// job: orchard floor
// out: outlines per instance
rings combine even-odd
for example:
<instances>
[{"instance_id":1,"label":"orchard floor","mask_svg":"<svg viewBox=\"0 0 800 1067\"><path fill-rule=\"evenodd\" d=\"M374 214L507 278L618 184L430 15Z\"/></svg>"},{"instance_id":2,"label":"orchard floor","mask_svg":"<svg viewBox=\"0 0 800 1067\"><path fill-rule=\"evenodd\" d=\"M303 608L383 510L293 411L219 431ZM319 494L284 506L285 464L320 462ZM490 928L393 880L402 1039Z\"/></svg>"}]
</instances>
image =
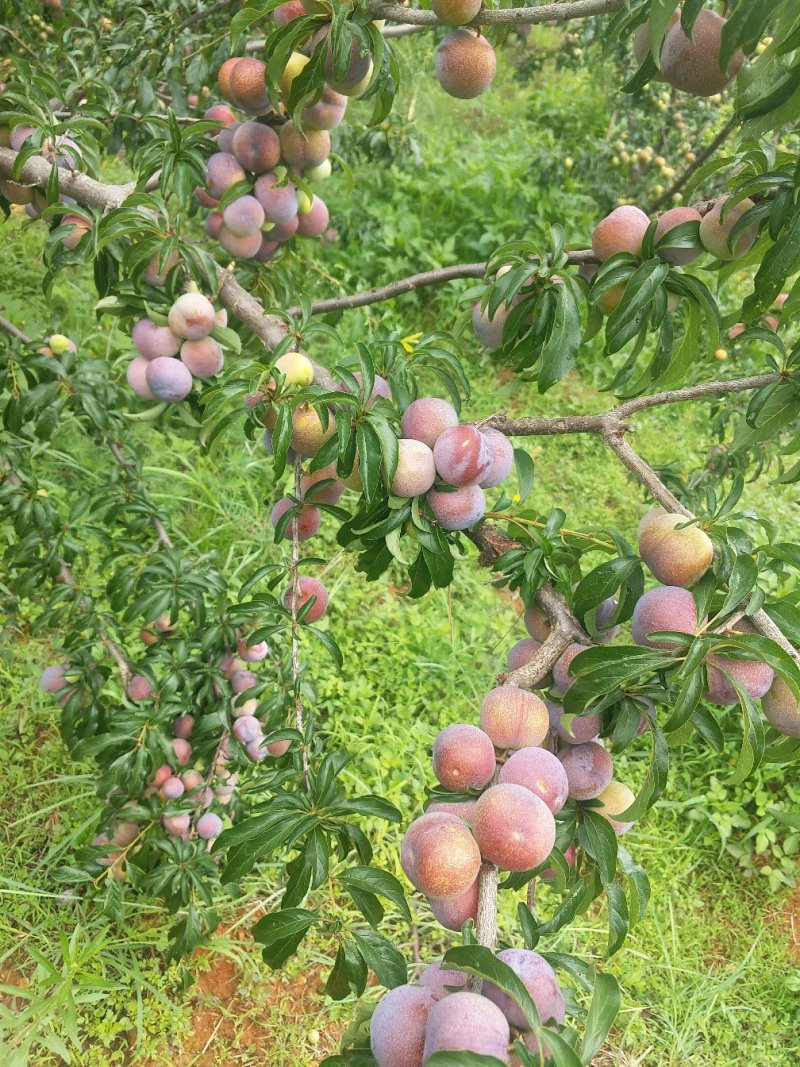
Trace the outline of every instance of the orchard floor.
<instances>
[{"instance_id":1,"label":"orchard floor","mask_svg":"<svg viewBox=\"0 0 800 1067\"><path fill-rule=\"evenodd\" d=\"M224 926L212 945L188 961L186 970L164 963L169 917L154 907L133 904L123 925L115 925L87 903L62 898L49 872L68 858L74 841L91 837L97 807L89 764L70 763L59 739L55 707L36 688L40 669L57 655L58 636L7 632L0 667L4 697L0 731L0 972L0 1004L17 1006L11 987L22 986L36 998L38 1031L68 1042L75 1067L217 1067L308 1067L332 1051L355 1012L354 1003L331 1004L320 991L332 959L330 943L310 938L280 974L269 974L247 933L252 922L279 899L278 867L264 866L247 885L244 899L221 903ZM649 912L608 966L623 986L623 1012L597 1064L656 1067L796 1067L800 1057L800 895L771 876L768 808L797 795L796 785L764 770L740 788L723 785L737 758L733 734L723 757L692 744L673 750L673 774L665 797L626 841L650 875L654 891ZM406 823L420 811L432 739L443 724L472 720L510 645L521 636L518 605L491 588L469 549L452 587L417 602L406 599L400 572L368 586L334 543L330 524L322 532L330 561L324 576L333 596L327 625L347 657L342 674L309 648L309 672L319 695L316 710L331 745L350 751L349 783L354 791L381 793L401 808ZM452 105L437 106L437 125L420 124L422 167L414 162L404 196L428 186L419 212L382 200L383 164L358 166L354 191L343 178L332 182L331 205L350 214L340 247L304 255L306 268L320 278L335 276L348 288L455 260L479 258L512 232L514 211L541 237L544 219L554 220L564 172L519 195L528 162L520 140L555 156L558 147L531 133L526 91L503 84L494 97L469 113L484 140L497 142L471 159ZM151 453L147 474L179 544L218 550L230 573L274 557L268 505L275 495L269 464L259 449L230 438L207 454L183 439L138 426ZM106 320L96 327L89 278L77 271L62 275L46 301L40 288L42 232L14 217L0 246L0 279L15 279L0 289L0 312L36 336L62 331L96 352L109 351L124 374L125 339ZM562 506L570 526L613 525L633 538L645 499L593 437L532 442L537 474L532 503L541 513ZM466 334L463 351L475 386L468 417L498 411L545 414L598 410L609 401L595 387L605 373L594 346L584 367L544 397L506 373L497 374ZM637 442L650 462L695 470L715 443L706 408L660 410L637 418ZM340 324L348 341L359 336L365 321L382 320L408 334L431 328L453 329L460 317L452 289L357 313ZM765 475L746 489L744 502L767 514L788 541L800 535L792 487L773 486ZM411 895L416 930L395 926L408 960L433 958L448 944L423 901ZM489 234L466 250L481 166L493 166L492 181L518 203L493 213ZM603 910L581 919L552 945L602 961L606 934ZM376 823L370 827L378 864L399 874L399 829ZM577 227L585 232L599 191L570 178ZM565 73L550 91L553 109L585 96L577 74ZM638 785L647 765L644 743L623 761L623 777ZM380 242L363 242L376 224L360 203L386 203ZM37 1046L29 1061L37 1067L62 1063L57 1046ZM12 1019L0 1023L0 1048L23 1037ZM514 938L514 900L508 900L501 915L501 934ZM430 119L427 77L415 106ZM84 450L79 459L98 470L106 459ZM451 237L453 209L468 221ZM450 175L455 160L465 182L455 188ZM93 984L98 977L111 984L99 994ZM332 291L329 281L320 280L319 296ZM553 903L544 888L541 909Z\"/></svg>"}]
</instances>

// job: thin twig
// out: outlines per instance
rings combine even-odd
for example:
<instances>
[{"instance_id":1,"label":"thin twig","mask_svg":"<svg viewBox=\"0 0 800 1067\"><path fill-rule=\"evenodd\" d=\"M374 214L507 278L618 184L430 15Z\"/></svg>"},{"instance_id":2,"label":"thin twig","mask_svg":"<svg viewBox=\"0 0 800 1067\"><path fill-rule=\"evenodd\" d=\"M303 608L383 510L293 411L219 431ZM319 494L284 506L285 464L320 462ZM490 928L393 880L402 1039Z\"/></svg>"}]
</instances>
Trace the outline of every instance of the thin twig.
<instances>
[{"instance_id":1,"label":"thin twig","mask_svg":"<svg viewBox=\"0 0 800 1067\"><path fill-rule=\"evenodd\" d=\"M308 755L305 739L304 711L300 689L299 637L298 610L300 591L299 560L300 553L299 544L299 517L297 513L291 520L292 543L291 557L291 660L295 707L295 725L302 738L301 751L304 782L308 777ZM301 481L302 458L297 456L294 463L294 494L299 500L302 496Z\"/></svg>"}]
</instances>

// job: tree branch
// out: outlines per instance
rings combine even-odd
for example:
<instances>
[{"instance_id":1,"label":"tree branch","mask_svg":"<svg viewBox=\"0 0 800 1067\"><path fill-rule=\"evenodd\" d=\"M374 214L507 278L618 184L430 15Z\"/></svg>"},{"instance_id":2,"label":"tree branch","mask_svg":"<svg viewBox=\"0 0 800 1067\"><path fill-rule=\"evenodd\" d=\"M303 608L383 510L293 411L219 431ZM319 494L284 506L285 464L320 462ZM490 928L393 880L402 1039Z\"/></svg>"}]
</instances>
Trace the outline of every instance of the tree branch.
<instances>
[{"instance_id":1,"label":"tree branch","mask_svg":"<svg viewBox=\"0 0 800 1067\"><path fill-rule=\"evenodd\" d=\"M737 120L732 118L725 124L710 143L702 151L697 154L696 158L657 199L653 201L650 207L652 213L660 208L672 202L673 196L683 188L692 176L714 153L727 139L737 125Z\"/></svg>"},{"instance_id":2,"label":"tree branch","mask_svg":"<svg viewBox=\"0 0 800 1067\"><path fill-rule=\"evenodd\" d=\"M117 185L99 182L82 173L58 167L59 190L84 206L102 210L120 206L136 189L136 182ZM22 168L19 177L14 177L13 170L18 153L8 148L0 148L0 173L24 185L46 188L54 166L40 156L34 156L28 159Z\"/></svg>"},{"instance_id":3,"label":"tree branch","mask_svg":"<svg viewBox=\"0 0 800 1067\"><path fill-rule=\"evenodd\" d=\"M236 0L216 0L218 1L186 18L183 22L178 25L177 29L180 30L193 26L220 11L224 10L233 6Z\"/></svg>"},{"instance_id":4,"label":"tree branch","mask_svg":"<svg viewBox=\"0 0 800 1067\"><path fill-rule=\"evenodd\" d=\"M493 9L482 9L470 24L472 26L514 24L540 24L546 22L560 22L615 12L623 6L622 0L568 0L568 2L553 3L529 7ZM374 0L369 6L369 13L373 19L381 19L432 28L443 25L433 11L405 7L400 4Z\"/></svg>"}]
</instances>

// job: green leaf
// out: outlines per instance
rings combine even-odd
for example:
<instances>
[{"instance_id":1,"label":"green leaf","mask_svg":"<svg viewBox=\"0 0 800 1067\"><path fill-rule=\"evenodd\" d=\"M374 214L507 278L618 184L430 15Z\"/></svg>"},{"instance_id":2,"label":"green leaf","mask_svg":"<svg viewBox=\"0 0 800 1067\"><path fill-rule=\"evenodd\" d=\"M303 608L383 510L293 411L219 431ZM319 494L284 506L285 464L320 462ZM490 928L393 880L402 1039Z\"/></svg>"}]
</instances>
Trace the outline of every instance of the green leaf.
<instances>
[{"instance_id":1,"label":"green leaf","mask_svg":"<svg viewBox=\"0 0 800 1067\"><path fill-rule=\"evenodd\" d=\"M621 886L617 882L612 882L605 887L608 904L609 926L609 936L607 948L607 956L612 956L620 949L626 938L630 928L627 900Z\"/></svg>"},{"instance_id":2,"label":"green leaf","mask_svg":"<svg viewBox=\"0 0 800 1067\"><path fill-rule=\"evenodd\" d=\"M580 833L583 846L596 861L603 885L606 889L614 880L616 876L617 853L618 845L617 838L613 828L607 820L589 808L585 808L581 813Z\"/></svg>"},{"instance_id":3,"label":"green leaf","mask_svg":"<svg viewBox=\"0 0 800 1067\"><path fill-rule=\"evenodd\" d=\"M369 892L381 896L395 904L409 923L412 923L412 916L406 900L402 885L397 878L388 872L374 867L352 867L339 876L340 883L352 894L353 890Z\"/></svg>"},{"instance_id":4,"label":"green leaf","mask_svg":"<svg viewBox=\"0 0 800 1067\"><path fill-rule=\"evenodd\" d=\"M584 1033L579 1046L580 1057L584 1064L591 1064L595 1056L601 1049L619 1012L621 1004L621 991L618 983L612 975L603 973L596 974L592 998L584 1026Z\"/></svg>"},{"instance_id":5,"label":"green leaf","mask_svg":"<svg viewBox=\"0 0 800 1067\"><path fill-rule=\"evenodd\" d=\"M563 284L556 287L556 303L554 316L549 333L542 349L540 367L537 380L539 392L543 393L565 377L574 366L580 342L580 316L575 297L570 286Z\"/></svg>"},{"instance_id":6,"label":"green leaf","mask_svg":"<svg viewBox=\"0 0 800 1067\"><path fill-rule=\"evenodd\" d=\"M489 981L499 989L508 994L519 1007L533 1028L541 1028L541 1021L534 1002L526 986L510 966L499 959L489 948L478 945L453 947L444 955L443 966L465 972Z\"/></svg>"},{"instance_id":7,"label":"green leaf","mask_svg":"<svg viewBox=\"0 0 800 1067\"><path fill-rule=\"evenodd\" d=\"M751 555L742 554L737 556L728 581L728 592L719 611L719 616L724 616L732 612L749 596L756 584L758 577L758 568L755 560Z\"/></svg>"},{"instance_id":8,"label":"green leaf","mask_svg":"<svg viewBox=\"0 0 800 1067\"><path fill-rule=\"evenodd\" d=\"M374 930L353 931L353 938L365 962L369 966L383 986L390 989L407 982L407 968L402 955L392 943Z\"/></svg>"}]
</instances>

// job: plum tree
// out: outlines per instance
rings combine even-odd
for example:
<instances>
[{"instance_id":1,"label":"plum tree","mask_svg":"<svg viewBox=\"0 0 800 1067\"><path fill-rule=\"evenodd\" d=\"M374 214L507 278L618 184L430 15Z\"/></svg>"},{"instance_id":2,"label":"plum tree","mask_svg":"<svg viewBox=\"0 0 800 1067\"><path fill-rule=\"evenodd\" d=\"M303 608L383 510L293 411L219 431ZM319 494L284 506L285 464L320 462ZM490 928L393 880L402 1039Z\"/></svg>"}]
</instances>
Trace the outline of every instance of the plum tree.
<instances>
[{"instance_id":1,"label":"plum tree","mask_svg":"<svg viewBox=\"0 0 800 1067\"><path fill-rule=\"evenodd\" d=\"M612 778L613 772L613 761L603 745L595 741L590 741L582 744L572 745L559 751L558 757L566 774L568 785L568 794L571 799L585 801L598 797L605 790Z\"/></svg>"},{"instance_id":2,"label":"plum tree","mask_svg":"<svg viewBox=\"0 0 800 1067\"><path fill-rule=\"evenodd\" d=\"M461 791L482 787L488 784L495 772L495 752L491 739L484 731L471 724L455 724L445 728L437 735L433 748L433 770L439 782L447 789Z\"/></svg>"},{"instance_id":3,"label":"plum tree","mask_svg":"<svg viewBox=\"0 0 800 1067\"><path fill-rule=\"evenodd\" d=\"M538 795L527 788L513 783L492 785L478 799L472 828L482 856L504 870L520 872L533 869L545 860L552 850L555 840L555 822L551 811Z\"/></svg>"},{"instance_id":4,"label":"plum tree","mask_svg":"<svg viewBox=\"0 0 800 1067\"><path fill-rule=\"evenodd\" d=\"M546 706L540 697L535 694L510 685L493 688L484 699L480 712L480 725L497 749L517 749L541 745L546 736L549 724L549 718Z\"/></svg>"},{"instance_id":5,"label":"plum tree","mask_svg":"<svg viewBox=\"0 0 800 1067\"><path fill-rule=\"evenodd\" d=\"M442 88L450 95L459 99L470 99L480 95L489 89L496 73L497 61L496 53L487 39L466 29L456 29L446 36L437 50L435 63L436 75Z\"/></svg>"},{"instance_id":6,"label":"plum tree","mask_svg":"<svg viewBox=\"0 0 800 1067\"><path fill-rule=\"evenodd\" d=\"M670 515L659 507L650 511L641 519L638 530L638 538L640 555L658 581L665 585L687 587L695 584L706 572L713 562L713 544L707 534L696 524L687 525L685 518L680 515Z\"/></svg>"}]
</instances>

